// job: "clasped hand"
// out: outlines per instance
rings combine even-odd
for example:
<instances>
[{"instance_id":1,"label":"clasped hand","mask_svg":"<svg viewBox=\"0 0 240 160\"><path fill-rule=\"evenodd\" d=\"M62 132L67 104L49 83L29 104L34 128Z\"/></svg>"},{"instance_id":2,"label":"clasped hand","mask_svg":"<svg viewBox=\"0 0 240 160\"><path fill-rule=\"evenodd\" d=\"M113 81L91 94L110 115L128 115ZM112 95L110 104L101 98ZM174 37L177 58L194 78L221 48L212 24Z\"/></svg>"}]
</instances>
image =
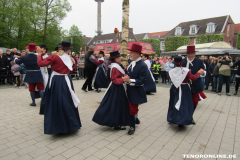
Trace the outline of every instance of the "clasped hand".
<instances>
[{"instance_id":1,"label":"clasped hand","mask_svg":"<svg viewBox=\"0 0 240 160\"><path fill-rule=\"evenodd\" d=\"M122 77L123 81L129 83L130 83L130 78L127 74L126 76Z\"/></svg>"}]
</instances>

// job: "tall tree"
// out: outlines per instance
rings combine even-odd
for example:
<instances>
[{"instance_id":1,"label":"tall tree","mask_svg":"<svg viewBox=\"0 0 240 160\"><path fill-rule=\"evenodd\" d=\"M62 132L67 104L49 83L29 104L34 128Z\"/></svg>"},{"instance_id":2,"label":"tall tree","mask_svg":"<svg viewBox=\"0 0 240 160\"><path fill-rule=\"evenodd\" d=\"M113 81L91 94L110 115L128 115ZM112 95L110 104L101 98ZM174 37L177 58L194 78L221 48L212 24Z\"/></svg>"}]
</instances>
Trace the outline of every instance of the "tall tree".
<instances>
[{"instance_id":1,"label":"tall tree","mask_svg":"<svg viewBox=\"0 0 240 160\"><path fill-rule=\"evenodd\" d=\"M128 44L129 28L129 0L123 0L122 8L123 10L122 25L122 33L121 48L121 54L123 55L124 59L125 62L126 60L127 50Z\"/></svg>"},{"instance_id":2,"label":"tall tree","mask_svg":"<svg viewBox=\"0 0 240 160\"><path fill-rule=\"evenodd\" d=\"M73 40L72 41L72 43L73 51L78 53L79 51L80 53L80 47L83 47L84 40L82 36L82 33L76 25L72 25L69 31L69 39Z\"/></svg>"},{"instance_id":3,"label":"tall tree","mask_svg":"<svg viewBox=\"0 0 240 160\"><path fill-rule=\"evenodd\" d=\"M69 4L68 0L42 0L44 13L45 19L44 17L43 24L44 28L43 39L43 43L45 43L47 37L48 31L47 33L48 27L48 25L52 23L59 23L59 21L63 19L66 15L66 12L69 12L71 9L70 2Z\"/></svg>"}]
</instances>

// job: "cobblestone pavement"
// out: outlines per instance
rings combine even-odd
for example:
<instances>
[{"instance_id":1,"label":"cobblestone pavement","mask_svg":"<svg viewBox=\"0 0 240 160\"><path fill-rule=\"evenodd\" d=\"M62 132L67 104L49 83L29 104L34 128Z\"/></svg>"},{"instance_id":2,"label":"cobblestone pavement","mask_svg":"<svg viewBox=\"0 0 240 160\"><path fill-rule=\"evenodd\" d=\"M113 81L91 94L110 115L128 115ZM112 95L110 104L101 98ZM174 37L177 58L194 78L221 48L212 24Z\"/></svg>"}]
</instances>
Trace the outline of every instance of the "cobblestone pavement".
<instances>
[{"instance_id":1,"label":"cobblestone pavement","mask_svg":"<svg viewBox=\"0 0 240 160\"><path fill-rule=\"evenodd\" d=\"M238 159L240 159L240 108L239 97L229 97L225 95L219 96L209 91L205 92L208 98L200 103L194 115L194 118L197 124L194 126L188 126L180 129L175 125L170 124L166 121L169 99L169 86L160 84L157 85L157 94L148 95L148 103L144 104L140 106L139 116L141 124L137 126L135 134L131 136L127 135L128 127L126 131L115 131L111 128L100 126L92 122L92 117L100 103L104 93L105 89L101 93L91 92L86 93L80 90L84 80L74 80L75 91L81 102L79 109L81 120L83 127L78 131L73 133L62 135L45 135L43 132L43 116L38 114L40 99L37 100L37 107L31 107L27 104L31 103L29 91L23 87L18 89L8 85L0 85L0 158L5 160L18 159L26 160L31 159L37 159L41 160L54 159L59 160L63 159L80 160L84 159L93 160L97 159L112 160L119 159L123 160L134 159L140 160L157 159L155 160L169 159L174 160L183 159L183 154L236 154Z\"/></svg>"}]
</instances>

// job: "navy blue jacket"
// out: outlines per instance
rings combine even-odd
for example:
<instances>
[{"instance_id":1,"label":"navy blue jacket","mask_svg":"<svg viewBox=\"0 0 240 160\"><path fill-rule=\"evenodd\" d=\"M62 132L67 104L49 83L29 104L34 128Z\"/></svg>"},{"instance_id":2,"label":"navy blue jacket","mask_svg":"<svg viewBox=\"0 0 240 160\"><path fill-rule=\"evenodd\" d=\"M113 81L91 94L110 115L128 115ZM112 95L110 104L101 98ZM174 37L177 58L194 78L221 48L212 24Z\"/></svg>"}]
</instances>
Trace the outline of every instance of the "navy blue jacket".
<instances>
[{"instance_id":1,"label":"navy blue jacket","mask_svg":"<svg viewBox=\"0 0 240 160\"><path fill-rule=\"evenodd\" d=\"M195 58L192 63L193 65L193 67L190 63L189 66L189 68L194 76L201 68L205 70L205 66L204 65L203 60L195 57ZM200 77L198 78L194 81L193 81L191 85L191 89L192 93L198 93L203 91L202 82ZM185 58L182 63L183 67L186 67L187 63L187 58Z\"/></svg>"},{"instance_id":2,"label":"navy blue jacket","mask_svg":"<svg viewBox=\"0 0 240 160\"><path fill-rule=\"evenodd\" d=\"M26 71L27 71L26 76L24 80L24 82L31 83L35 83L42 82L43 80L42 73L41 75L40 67L38 65L37 60L37 56L34 54L31 53L27 55L20 57L22 58L14 61L18 64L24 63Z\"/></svg>"},{"instance_id":3,"label":"navy blue jacket","mask_svg":"<svg viewBox=\"0 0 240 160\"><path fill-rule=\"evenodd\" d=\"M129 79L135 79L136 82L133 83L136 85L132 86L129 83L127 86L127 93L129 101L133 104L139 104L146 103L147 101L146 92L143 86L145 83L147 79L146 74L147 76L147 72L149 72L147 66L144 62L143 60L139 60L136 64L132 71L131 72L132 66L128 69L126 74L131 78Z\"/></svg>"},{"instance_id":4,"label":"navy blue jacket","mask_svg":"<svg viewBox=\"0 0 240 160\"><path fill-rule=\"evenodd\" d=\"M14 61L14 59L13 55L9 54L11 55L6 54L8 61L8 65L10 69L11 67L11 66L10 62L13 61Z\"/></svg>"},{"instance_id":5,"label":"navy blue jacket","mask_svg":"<svg viewBox=\"0 0 240 160\"><path fill-rule=\"evenodd\" d=\"M209 75L213 74L213 71L215 67L217 64L216 62L216 64L212 63L209 65L208 71Z\"/></svg>"}]
</instances>

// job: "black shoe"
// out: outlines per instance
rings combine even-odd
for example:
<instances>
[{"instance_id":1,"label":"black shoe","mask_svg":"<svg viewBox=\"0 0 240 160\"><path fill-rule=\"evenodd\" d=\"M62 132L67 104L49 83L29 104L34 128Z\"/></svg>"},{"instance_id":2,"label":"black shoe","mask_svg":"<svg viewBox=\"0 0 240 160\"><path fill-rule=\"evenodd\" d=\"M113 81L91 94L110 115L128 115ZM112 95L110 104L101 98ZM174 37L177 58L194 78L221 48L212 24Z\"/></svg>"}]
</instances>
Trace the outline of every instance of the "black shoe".
<instances>
[{"instance_id":1,"label":"black shoe","mask_svg":"<svg viewBox=\"0 0 240 160\"><path fill-rule=\"evenodd\" d=\"M35 103L31 103L28 105L35 107L37 105Z\"/></svg>"},{"instance_id":2,"label":"black shoe","mask_svg":"<svg viewBox=\"0 0 240 160\"><path fill-rule=\"evenodd\" d=\"M135 123L136 124L140 124L140 121L137 117Z\"/></svg>"},{"instance_id":3,"label":"black shoe","mask_svg":"<svg viewBox=\"0 0 240 160\"><path fill-rule=\"evenodd\" d=\"M114 127L114 130L126 130L126 127L121 126L119 127Z\"/></svg>"},{"instance_id":4,"label":"black shoe","mask_svg":"<svg viewBox=\"0 0 240 160\"><path fill-rule=\"evenodd\" d=\"M197 123L193 120L192 119L192 124L195 125Z\"/></svg>"},{"instance_id":5,"label":"black shoe","mask_svg":"<svg viewBox=\"0 0 240 160\"><path fill-rule=\"evenodd\" d=\"M183 125L178 125L179 128L183 128L185 126Z\"/></svg>"},{"instance_id":6,"label":"black shoe","mask_svg":"<svg viewBox=\"0 0 240 160\"><path fill-rule=\"evenodd\" d=\"M208 88L203 89L206 90L208 90Z\"/></svg>"},{"instance_id":7,"label":"black shoe","mask_svg":"<svg viewBox=\"0 0 240 160\"><path fill-rule=\"evenodd\" d=\"M89 92L87 90L82 88L82 90L85 92Z\"/></svg>"},{"instance_id":8,"label":"black shoe","mask_svg":"<svg viewBox=\"0 0 240 160\"><path fill-rule=\"evenodd\" d=\"M148 93L148 95L152 93L148 92L146 92L147 95Z\"/></svg>"},{"instance_id":9,"label":"black shoe","mask_svg":"<svg viewBox=\"0 0 240 160\"><path fill-rule=\"evenodd\" d=\"M130 128L128 132L128 135L130 135L134 134L135 130L135 128L131 127Z\"/></svg>"},{"instance_id":10,"label":"black shoe","mask_svg":"<svg viewBox=\"0 0 240 160\"><path fill-rule=\"evenodd\" d=\"M100 93L101 91L102 90L98 90L97 93Z\"/></svg>"},{"instance_id":11,"label":"black shoe","mask_svg":"<svg viewBox=\"0 0 240 160\"><path fill-rule=\"evenodd\" d=\"M88 91L93 91L95 89L88 89Z\"/></svg>"}]
</instances>

